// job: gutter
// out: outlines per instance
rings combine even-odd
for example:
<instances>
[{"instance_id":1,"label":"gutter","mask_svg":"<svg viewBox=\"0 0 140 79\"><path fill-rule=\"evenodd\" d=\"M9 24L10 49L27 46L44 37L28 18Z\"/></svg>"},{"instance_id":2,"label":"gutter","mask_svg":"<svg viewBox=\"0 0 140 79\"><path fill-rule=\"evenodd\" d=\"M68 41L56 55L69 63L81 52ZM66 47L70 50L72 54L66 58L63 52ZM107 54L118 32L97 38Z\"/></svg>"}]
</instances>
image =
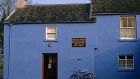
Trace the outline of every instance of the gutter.
<instances>
[{"instance_id":1,"label":"gutter","mask_svg":"<svg viewBox=\"0 0 140 79\"><path fill-rule=\"evenodd\" d=\"M10 23L15 24L60 24L64 23L62 24L73 23L95 23L96 21L96 17L94 20L88 21L68 21L56 22L4 22L4 24L12 24Z\"/></svg>"},{"instance_id":2,"label":"gutter","mask_svg":"<svg viewBox=\"0 0 140 79\"><path fill-rule=\"evenodd\" d=\"M10 79L10 68L11 60L10 62L11 58L11 34L12 24L9 24L9 48L8 61L8 75L7 73L8 77L5 79Z\"/></svg>"},{"instance_id":3,"label":"gutter","mask_svg":"<svg viewBox=\"0 0 140 79\"><path fill-rule=\"evenodd\" d=\"M127 13L123 12L125 13L121 12L123 13L91 13L92 18L93 17L96 16L109 15L140 15L140 12L129 12L131 13L127 12L129 13L125 12Z\"/></svg>"}]
</instances>

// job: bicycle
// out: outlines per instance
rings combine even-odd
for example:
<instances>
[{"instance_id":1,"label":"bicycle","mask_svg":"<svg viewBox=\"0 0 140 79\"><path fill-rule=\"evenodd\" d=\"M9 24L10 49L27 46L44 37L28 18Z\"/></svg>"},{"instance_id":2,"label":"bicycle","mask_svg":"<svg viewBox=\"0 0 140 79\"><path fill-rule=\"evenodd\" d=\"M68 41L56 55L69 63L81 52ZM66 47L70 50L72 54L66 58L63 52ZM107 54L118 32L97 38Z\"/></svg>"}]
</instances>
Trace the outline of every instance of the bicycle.
<instances>
[{"instance_id":1,"label":"bicycle","mask_svg":"<svg viewBox=\"0 0 140 79\"><path fill-rule=\"evenodd\" d=\"M87 70L84 71L78 70L75 71L77 72L73 72L75 73L71 75L69 79L95 79L95 75L93 73L87 72Z\"/></svg>"}]
</instances>

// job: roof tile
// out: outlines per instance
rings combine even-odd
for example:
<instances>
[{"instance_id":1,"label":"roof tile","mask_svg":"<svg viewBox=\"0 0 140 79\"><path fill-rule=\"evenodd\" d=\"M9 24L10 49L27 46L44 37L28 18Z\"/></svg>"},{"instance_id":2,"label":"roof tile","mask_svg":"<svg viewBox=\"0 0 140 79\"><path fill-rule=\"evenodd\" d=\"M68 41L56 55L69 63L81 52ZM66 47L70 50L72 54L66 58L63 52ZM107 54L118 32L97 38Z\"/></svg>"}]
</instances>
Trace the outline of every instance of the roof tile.
<instances>
[{"instance_id":1,"label":"roof tile","mask_svg":"<svg viewBox=\"0 0 140 79\"><path fill-rule=\"evenodd\" d=\"M129 13L140 12L140 0L92 0L92 11L93 15L95 13Z\"/></svg>"},{"instance_id":2,"label":"roof tile","mask_svg":"<svg viewBox=\"0 0 140 79\"><path fill-rule=\"evenodd\" d=\"M48 22L74 22L74 21L78 22L87 21L91 21L90 18L90 12L89 14L90 10L90 4L58 4L54 5L28 5L24 8L20 8L16 9L16 10L13 15L12 15L5 21L8 22L13 22L26 23L39 22L37 23L45 22L43 23Z\"/></svg>"}]
</instances>

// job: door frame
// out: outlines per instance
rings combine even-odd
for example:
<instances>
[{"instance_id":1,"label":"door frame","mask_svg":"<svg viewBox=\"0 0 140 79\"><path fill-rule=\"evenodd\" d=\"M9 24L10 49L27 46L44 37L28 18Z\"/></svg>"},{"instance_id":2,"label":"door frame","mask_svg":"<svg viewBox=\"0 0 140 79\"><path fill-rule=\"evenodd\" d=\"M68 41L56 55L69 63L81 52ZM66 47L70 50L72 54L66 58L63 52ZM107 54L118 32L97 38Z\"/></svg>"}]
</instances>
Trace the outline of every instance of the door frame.
<instances>
[{"instance_id":1,"label":"door frame","mask_svg":"<svg viewBox=\"0 0 140 79\"><path fill-rule=\"evenodd\" d=\"M56 75L56 79L58 79L58 53L42 53L42 79L44 79L45 74L44 71L45 67L44 69L44 62L45 64L44 59L45 54L50 55L51 55L55 54L57 58L56 57L57 61L56 66L57 64L56 69L57 70L56 73L57 71Z\"/></svg>"}]
</instances>

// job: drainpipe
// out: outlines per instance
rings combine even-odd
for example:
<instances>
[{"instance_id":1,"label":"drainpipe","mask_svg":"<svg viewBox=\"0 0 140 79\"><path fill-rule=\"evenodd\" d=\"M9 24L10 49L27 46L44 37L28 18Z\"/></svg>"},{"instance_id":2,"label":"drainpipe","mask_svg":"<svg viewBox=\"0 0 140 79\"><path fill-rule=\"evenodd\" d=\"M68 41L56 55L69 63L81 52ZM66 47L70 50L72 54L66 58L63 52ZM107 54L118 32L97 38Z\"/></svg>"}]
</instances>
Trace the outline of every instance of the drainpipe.
<instances>
[{"instance_id":1,"label":"drainpipe","mask_svg":"<svg viewBox=\"0 0 140 79\"><path fill-rule=\"evenodd\" d=\"M94 48L93 51L94 65L94 73L93 74L95 78L96 79L96 54L97 48Z\"/></svg>"},{"instance_id":2,"label":"drainpipe","mask_svg":"<svg viewBox=\"0 0 140 79\"><path fill-rule=\"evenodd\" d=\"M10 23L9 26L9 47L8 60L8 75L7 73L8 77L5 79L10 79L10 68L11 60L10 62L11 56L10 57L11 51L11 35L12 23Z\"/></svg>"}]
</instances>

